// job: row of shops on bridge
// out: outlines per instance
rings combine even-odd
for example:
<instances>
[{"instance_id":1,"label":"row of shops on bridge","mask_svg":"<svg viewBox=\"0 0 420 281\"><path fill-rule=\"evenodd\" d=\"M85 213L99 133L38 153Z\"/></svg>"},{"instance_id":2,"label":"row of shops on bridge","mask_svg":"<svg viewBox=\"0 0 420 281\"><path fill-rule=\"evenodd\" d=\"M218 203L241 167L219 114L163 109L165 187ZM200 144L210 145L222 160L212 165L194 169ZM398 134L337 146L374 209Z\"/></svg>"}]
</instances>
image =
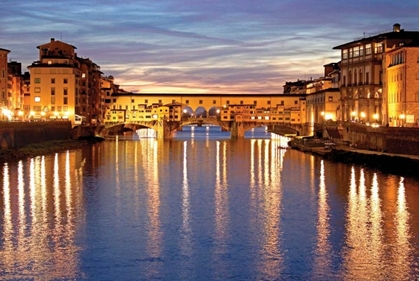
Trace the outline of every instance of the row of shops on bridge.
<instances>
[{"instance_id":1,"label":"row of shops on bridge","mask_svg":"<svg viewBox=\"0 0 420 281\"><path fill-rule=\"evenodd\" d=\"M200 119L207 118L215 118L220 121L227 122L235 121L236 122L280 123L297 125L305 122L305 117L302 113L301 107L286 107L282 104L275 107L262 108L252 104L231 104L220 107L213 107L207 110L193 112L191 108L180 103L174 103L165 105L156 103L151 105L141 104L137 105L137 108L129 109L118 109L114 108L107 111L105 115L105 125L111 125L117 123L133 123L155 121L161 120L172 121L179 121L194 118Z\"/></svg>"}]
</instances>

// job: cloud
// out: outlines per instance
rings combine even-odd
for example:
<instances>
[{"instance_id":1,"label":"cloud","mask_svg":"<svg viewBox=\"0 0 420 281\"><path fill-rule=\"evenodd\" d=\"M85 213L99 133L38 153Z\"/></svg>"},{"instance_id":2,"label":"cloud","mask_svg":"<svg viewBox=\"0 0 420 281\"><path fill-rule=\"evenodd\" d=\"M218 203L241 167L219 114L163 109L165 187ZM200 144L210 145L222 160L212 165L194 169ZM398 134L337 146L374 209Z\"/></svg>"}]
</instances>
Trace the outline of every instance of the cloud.
<instances>
[{"instance_id":1,"label":"cloud","mask_svg":"<svg viewBox=\"0 0 420 281\"><path fill-rule=\"evenodd\" d=\"M339 60L339 54L333 47L365 35L372 35L391 30L394 23L399 22L405 30L418 30L418 1L411 0L400 2L383 0L363 1L309 1L265 0L255 1L247 0L209 0L118 1L118 5L113 1L54 1L53 8L50 1L17 1L4 0L5 4L0 12L0 47L11 50L9 57L26 66L38 59L37 46L47 42L52 37L76 46L78 55L82 57L88 57L100 66L105 75L114 75L116 82L133 91L155 91L163 89L167 91L226 92L281 92L283 84L287 81L319 76L323 72L322 65Z\"/></svg>"}]
</instances>

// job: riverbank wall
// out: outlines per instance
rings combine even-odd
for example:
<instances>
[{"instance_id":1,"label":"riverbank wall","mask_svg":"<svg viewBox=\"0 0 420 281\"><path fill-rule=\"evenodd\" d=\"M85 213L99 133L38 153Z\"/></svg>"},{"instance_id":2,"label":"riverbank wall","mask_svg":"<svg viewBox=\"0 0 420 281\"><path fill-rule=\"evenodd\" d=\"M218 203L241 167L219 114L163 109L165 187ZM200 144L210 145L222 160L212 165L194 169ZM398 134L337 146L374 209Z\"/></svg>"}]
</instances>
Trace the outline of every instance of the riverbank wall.
<instances>
[{"instance_id":1,"label":"riverbank wall","mask_svg":"<svg viewBox=\"0 0 420 281\"><path fill-rule=\"evenodd\" d=\"M398 154L415 155L419 155L419 128L415 127L372 127L364 124L353 122L349 122L339 126L327 126L325 127L323 136L328 138L336 142L344 142L361 149Z\"/></svg>"},{"instance_id":2,"label":"riverbank wall","mask_svg":"<svg viewBox=\"0 0 420 281\"><path fill-rule=\"evenodd\" d=\"M51 122L0 122L0 149L18 149L30 144L58 140L65 140L71 138L71 122L63 121Z\"/></svg>"},{"instance_id":3,"label":"riverbank wall","mask_svg":"<svg viewBox=\"0 0 420 281\"><path fill-rule=\"evenodd\" d=\"M379 171L385 173L409 177L419 177L419 157L414 155L396 154L372 151L370 150L365 150L343 145L339 145L335 147L326 146L319 143L310 141L306 143L292 142L290 144L291 148L322 157L323 158L332 161L354 165L358 165L368 167Z\"/></svg>"}]
</instances>

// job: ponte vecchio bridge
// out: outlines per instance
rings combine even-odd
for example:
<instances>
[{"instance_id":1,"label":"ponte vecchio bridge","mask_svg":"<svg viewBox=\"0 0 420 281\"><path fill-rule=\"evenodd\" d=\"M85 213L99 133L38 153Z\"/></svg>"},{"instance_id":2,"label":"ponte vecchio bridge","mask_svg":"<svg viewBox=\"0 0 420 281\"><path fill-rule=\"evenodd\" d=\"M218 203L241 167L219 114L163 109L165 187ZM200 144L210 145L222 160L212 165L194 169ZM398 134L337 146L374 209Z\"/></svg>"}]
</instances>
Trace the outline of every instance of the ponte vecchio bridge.
<instances>
[{"instance_id":1,"label":"ponte vecchio bridge","mask_svg":"<svg viewBox=\"0 0 420 281\"><path fill-rule=\"evenodd\" d=\"M217 125L230 132L232 138L243 137L246 130L261 126L266 126L270 129L284 135L296 135L305 134L307 130L305 124L305 96L294 94L174 94L157 93L119 93L111 96L112 101L109 105L104 117L105 127L101 134L109 134L128 129L134 130L142 128L150 128L156 130L158 138L171 138L174 132L187 125L196 124L200 126L204 124Z\"/></svg>"}]
</instances>

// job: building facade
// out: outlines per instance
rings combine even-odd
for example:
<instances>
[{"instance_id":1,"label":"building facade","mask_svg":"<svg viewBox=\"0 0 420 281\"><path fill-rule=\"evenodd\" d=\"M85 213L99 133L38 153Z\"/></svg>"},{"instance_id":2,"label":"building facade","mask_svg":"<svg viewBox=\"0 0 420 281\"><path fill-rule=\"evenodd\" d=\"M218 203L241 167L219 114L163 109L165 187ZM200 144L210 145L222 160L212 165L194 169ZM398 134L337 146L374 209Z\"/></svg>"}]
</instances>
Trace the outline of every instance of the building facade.
<instances>
[{"instance_id":1,"label":"building facade","mask_svg":"<svg viewBox=\"0 0 420 281\"><path fill-rule=\"evenodd\" d=\"M8 104L8 55L10 52L9 50L0 48L0 104L2 108L0 110L7 108ZM2 112L2 119L4 119L4 115Z\"/></svg>"},{"instance_id":2,"label":"building facade","mask_svg":"<svg viewBox=\"0 0 420 281\"><path fill-rule=\"evenodd\" d=\"M23 113L28 119L39 120L71 120L74 118L76 102L76 98L79 94L80 65L75 52L76 47L52 38L50 42L37 47L39 50L39 60L28 66L30 73L30 92L29 107L25 107L31 111Z\"/></svg>"},{"instance_id":3,"label":"building facade","mask_svg":"<svg viewBox=\"0 0 420 281\"><path fill-rule=\"evenodd\" d=\"M418 127L419 121L419 75L418 71L419 53L418 44L413 44L401 45L397 45L388 52L387 52L384 63L386 68L387 78L386 77L387 82L384 88L386 103L387 107L385 107L384 113L388 121L389 126L412 127Z\"/></svg>"},{"instance_id":4,"label":"building facade","mask_svg":"<svg viewBox=\"0 0 420 281\"><path fill-rule=\"evenodd\" d=\"M374 36L366 37L334 47L333 49L341 50L341 61L340 63L341 73L340 100L341 101L339 121L355 121L365 123L378 122L384 125L389 125L389 121L387 112L388 104L386 89L387 77L386 54L391 51L397 46L412 44L416 41L418 42L419 31L405 31L401 29L399 24L395 24L392 31Z\"/></svg>"}]
</instances>

